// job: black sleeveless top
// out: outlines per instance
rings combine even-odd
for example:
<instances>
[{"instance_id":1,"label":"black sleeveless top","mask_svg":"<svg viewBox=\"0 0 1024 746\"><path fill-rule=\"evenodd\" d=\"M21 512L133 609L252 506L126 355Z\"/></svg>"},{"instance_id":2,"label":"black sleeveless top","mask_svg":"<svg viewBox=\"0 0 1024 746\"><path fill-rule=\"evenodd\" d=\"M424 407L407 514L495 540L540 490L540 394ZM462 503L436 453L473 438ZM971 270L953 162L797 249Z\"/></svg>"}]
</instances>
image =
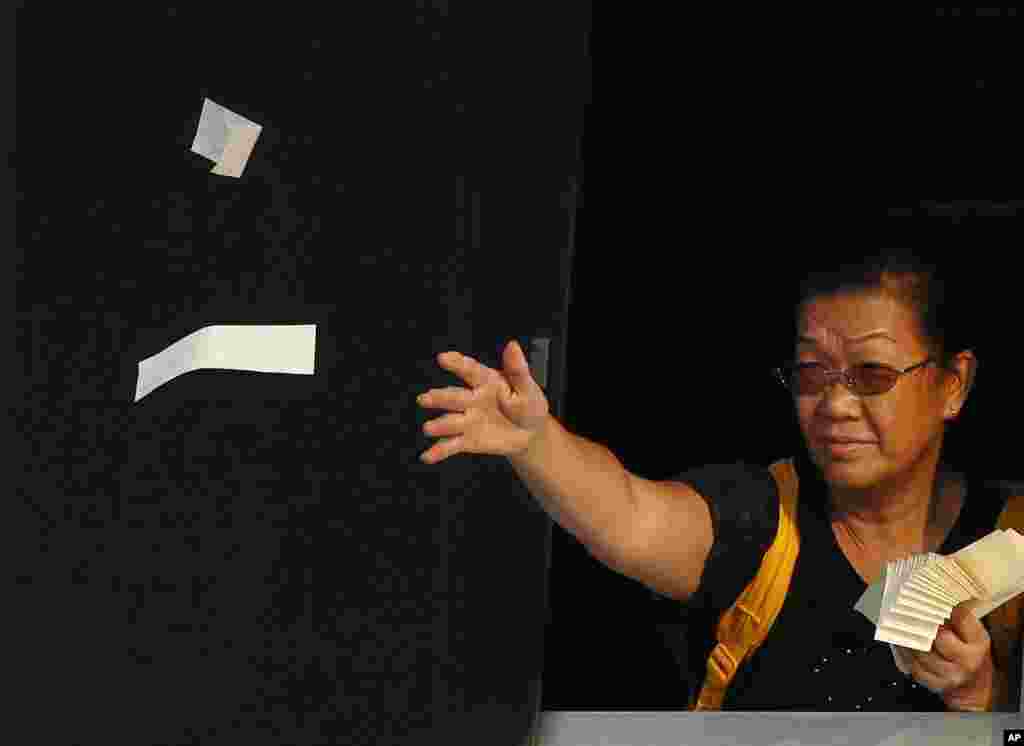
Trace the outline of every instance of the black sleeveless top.
<instances>
[{"instance_id":1,"label":"black sleeveless top","mask_svg":"<svg viewBox=\"0 0 1024 746\"><path fill-rule=\"evenodd\" d=\"M867 587L840 549L831 528L827 510L827 488L815 467L805 458L795 458L800 484L797 516L801 545L789 591L779 615L762 646L737 672L726 693L721 709L745 711L946 711L941 698L898 671L888 643L874 641L875 626L853 607ZM684 618L687 676L692 690L699 690L705 677L707 657L714 646L717 620L752 580L778 529L779 497L774 480L767 467L740 462L704 466L686 471L671 480L689 483L708 502L715 538L696 594L680 609ZM1010 493L998 483L977 481L967 476L967 494L958 519L938 554L950 554L992 532ZM1019 693L1019 666L1009 672L1013 690Z\"/></svg>"}]
</instances>

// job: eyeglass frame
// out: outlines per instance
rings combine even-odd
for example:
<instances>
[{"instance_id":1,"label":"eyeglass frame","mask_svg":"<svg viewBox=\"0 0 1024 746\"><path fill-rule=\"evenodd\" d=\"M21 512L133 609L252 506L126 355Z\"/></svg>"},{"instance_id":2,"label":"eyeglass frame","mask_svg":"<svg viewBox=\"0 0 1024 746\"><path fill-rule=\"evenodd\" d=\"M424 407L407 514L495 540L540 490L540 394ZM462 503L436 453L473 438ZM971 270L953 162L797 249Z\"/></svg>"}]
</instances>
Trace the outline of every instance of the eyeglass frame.
<instances>
[{"instance_id":1,"label":"eyeglass frame","mask_svg":"<svg viewBox=\"0 0 1024 746\"><path fill-rule=\"evenodd\" d=\"M825 369L825 383L821 390L826 391L830 388L835 377L839 377L849 390L859 397L864 396L877 396L892 391L904 375L935 361L934 357L929 357L923 361L902 370L885 364L879 364L899 374L894 379L893 385L884 391L873 394L861 394L854 390L852 378L850 372L855 366L851 366L845 369ZM795 396L799 394L786 384L783 368L797 367L798 363L789 363L784 366L774 367L772 371L777 379L787 392Z\"/></svg>"}]
</instances>

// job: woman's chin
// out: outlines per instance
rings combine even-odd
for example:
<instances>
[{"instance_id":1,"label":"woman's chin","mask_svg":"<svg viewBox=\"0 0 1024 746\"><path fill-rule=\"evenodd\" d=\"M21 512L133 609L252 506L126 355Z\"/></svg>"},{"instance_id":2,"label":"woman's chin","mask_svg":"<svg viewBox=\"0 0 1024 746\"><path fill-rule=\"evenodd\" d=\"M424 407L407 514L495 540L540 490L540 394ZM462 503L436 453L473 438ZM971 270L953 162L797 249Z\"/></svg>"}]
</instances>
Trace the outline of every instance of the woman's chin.
<instances>
[{"instance_id":1,"label":"woman's chin","mask_svg":"<svg viewBox=\"0 0 1024 746\"><path fill-rule=\"evenodd\" d=\"M826 452L815 455L815 460L823 473L841 481L853 480L858 481L868 476L870 460L865 458L832 455Z\"/></svg>"},{"instance_id":2,"label":"woman's chin","mask_svg":"<svg viewBox=\"0 0 1024 746\"><path fill-rule=\"evenodd\" d=\"M869 469L865 463L837 462L826 462L822 469L823 478L830 486L851 489L862 489L874 486L879 478L874 469Z\"/></svg>"}]
</instances>

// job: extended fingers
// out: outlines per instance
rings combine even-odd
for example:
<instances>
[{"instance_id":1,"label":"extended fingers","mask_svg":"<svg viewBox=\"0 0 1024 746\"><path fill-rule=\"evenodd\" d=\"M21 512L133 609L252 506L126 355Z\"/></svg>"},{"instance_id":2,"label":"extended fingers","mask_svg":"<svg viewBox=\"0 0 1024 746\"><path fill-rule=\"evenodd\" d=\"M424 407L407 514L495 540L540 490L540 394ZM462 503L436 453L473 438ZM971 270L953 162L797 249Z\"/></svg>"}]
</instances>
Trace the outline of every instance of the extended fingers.
<instances>
[{"instance_id":1,"label":"extended fingers","mask_svg":"<svg viewBox=\"0 0 1024 746\"><path fill-rule=\"evenodd\" d=\"M417 397L417 401L422 407L432 409L463 410L468 406L473 392L461 387L446 387L437 389L432 389Z\"/></svg>"},{"instance_id":2,"label":"extended fingers","mask_svg":"<svg viewBox=\"0 0 1024 746\"><path fill-rule=\"evenodd\" d=\"M438 361L441 366L455 374L474 387L482 386L487 380L488 368L479 363L472 358L457 352L445 352L438 355Z\"/></svg>"},{"instance_id":3,"label":"extended fingers","mask_svg":"<svg viewBox=\"0 0 1024 746\"><path fill-rule=\"evenodd\" d=\"M465 428L466 419L464 414L460 413L451 413L428 421L424 423L423 430L425 434L436 437L453 435L461 433Z\"/></svg>"}]
</instances>

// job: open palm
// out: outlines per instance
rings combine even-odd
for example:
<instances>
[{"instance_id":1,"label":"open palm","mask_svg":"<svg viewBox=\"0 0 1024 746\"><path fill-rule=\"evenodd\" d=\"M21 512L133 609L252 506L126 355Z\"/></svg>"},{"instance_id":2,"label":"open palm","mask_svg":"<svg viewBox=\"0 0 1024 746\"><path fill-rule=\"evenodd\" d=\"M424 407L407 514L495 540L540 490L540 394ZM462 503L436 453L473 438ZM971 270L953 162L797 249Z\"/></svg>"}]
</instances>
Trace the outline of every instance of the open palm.
<instances>
[{"instance_id":1,"label":"open palm","mask_svg":"<svg viewBox=\"0 0 1024 746\"><path fill-rule=\"evenodd\" d=\"M549 404L543 390L532 377L526 358L518 343L512 341L503 349L503 371L495 370L457 352L440 353L438 363L470 386L432 389L417 399L423 408L447 410L451 413L425 422L424 433L441 439L421 455L421 460L427 463L436 463L459 453L468 453L513 456L526 450L549 416Z\"/></svg>"}]
</instances>

